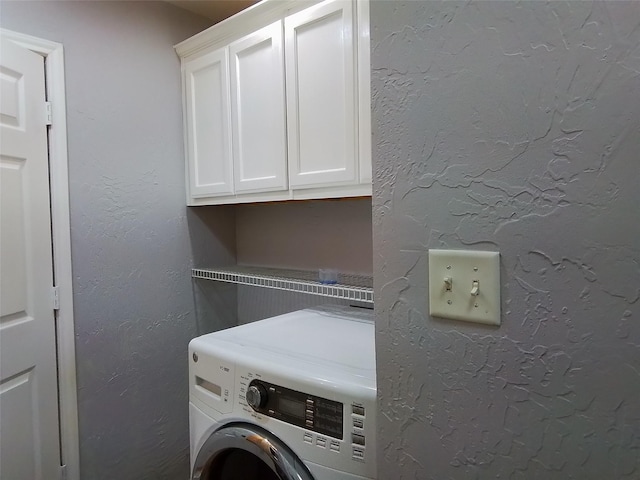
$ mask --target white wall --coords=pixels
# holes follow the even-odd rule
[[[640,269],[640,158],[640,12],[637,2],[373,2],[371,6],[374,139],[374,260],[380,424],[379,467],[381,479],[582,479],[640,479]],[[503,326],[497,328],[436,319],[428,316],[428,248],[494,249],[501,252]]]
[[[63,43],[65,50],[73,270],[80,437],[82,479],[174,479],[188,477],[187,342],[203,330],[195,313],[190,269],[194,256],[224,263],[235,262],[233,212],[219,211],[207,218],[186,212],[185,202],[181,104],[180,65],[172,45],[209,26],[209,21],[162,2],[22,2],[2,1],[1,27]],[[190,240],[190,231],[199,238]]]

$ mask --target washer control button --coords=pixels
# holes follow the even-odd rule
[[[352,413],[358,415],[364,416],[365,414],[365,409],[363,406],[359,406],[354,404],[353,406],[352,404]]]
[[[352,451],[352,458],[356,460],[363,460],[364,458],[364,450],[361,448],[354,447]]]

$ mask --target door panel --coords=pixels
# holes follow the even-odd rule
[[[231,94],[233,135],[234,180],[236,192],[252,192],[286,190],[287,186],[284,73],[283,41],[282,22],[278,21],[230,45],[231,71]]]
[[[190,196],[196,197],[233,194],[233,172],[230,143],[229,95],[228,86],[228,65],[226,48],[210,53],[188,63],[185,68],[187,138],[189,166]]]
[[[3,39],[1,43],[0,90],[0,249],[0,398],[0,478],[22,480],[58,478],[60,463],[54,312],[52,302],[53,274],[45,104],[44,61],[41,56]]]
[[[336,1],[322,4],[285,18],[287,74],[287,124],[289,139],[289,163],[290,183],[292,187],[309,187],[324,184],[358,183],[355,114],[355,58],[352,2]]]
[[[29,369],[9,379],[5,379],[0,387],[0,397],[2,404],[0,411],[0,425],[3,433],[0,437],[0,449],[2,453],[2,463],[0,467],[1,478],[14,479],[25,479],[36,478],[36,467],[37,461],[36,438],[34,434],[34,418],[32,414],[32,407],[35,402],[34,369]],[[4,431],[12,433],[5,435]]]

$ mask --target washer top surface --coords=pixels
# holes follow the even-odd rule
[[[280,361],[288,363],[297,362],[309,363],[324,367],[337,367],[357,372],[362,376],[375,378],[375,346],[373,314],[372,310],[349,307],[325,306],[301,310],[220,331],[199,337],[194,340],[200,348],[209,351],[221,349],[238,351],[245,358],[259,358],[267,355],[272,359],[279,357]]]

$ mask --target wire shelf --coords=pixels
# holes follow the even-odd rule
[[[318,282],[318,272],[299,270],[293,270],[257,267],[238,266],[236,267],[212,268],[192,268],[192,278],[204,279],[244,285],[275,289],[367,303],[373,303],[373,286],[372,277],[368,276],[347,274],[338,274],[338,284],[326,284]]]

